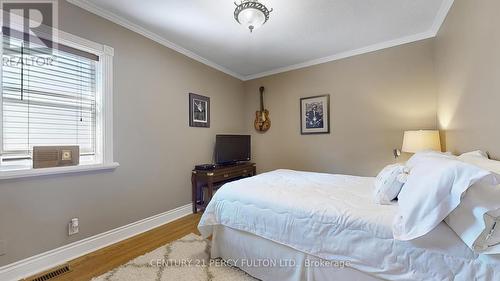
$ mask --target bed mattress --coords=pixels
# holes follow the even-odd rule
[[[442,223],[429,234],[411,241],[398,241],[393,239],[391,225],[397,209],[397,205],[376,205],[372,200],[374,178],[304,172],[288,170],[278,170],[227,184],[221,187],[207,207],[200,221],[199,229],[203,236],[208,237],[214,232],[214,226],[220,225],[247,232],[320,258],[335,261],[349,261],[351,267],[379,278],[390,280],[500,280],[500,257],[492,255],[486,256],[473,253],[446,224]]]

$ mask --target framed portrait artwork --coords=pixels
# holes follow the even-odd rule
[[[189,93],[189,127],[203,127],[210,128],[210,98],[205,96],[197,95],[198,94]]]
[[[301,98],[300,101],[300,108],[301,134],[305,135],[308,134],[330,134],[330,95],[322,95],[320,96],[316,96]]]

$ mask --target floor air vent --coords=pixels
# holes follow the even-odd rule
[[[49,271],[33,277],[24,280],[27,281],[43,281],[50,280],[57,277],[69,272],[70,272],[70,269],[69,264],[64,264]]]

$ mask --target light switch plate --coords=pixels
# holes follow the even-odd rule
[[[68,235],[70,236],[79,233],[79,219],[77,218],[73,218],[68,225]]]
[[[6,241],[2,240],[0,240],[0,256],[5,255],[6,253]]]

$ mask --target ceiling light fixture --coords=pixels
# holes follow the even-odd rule
[[[252,32],[264,24],[269,20],[269,16],[273,9],[268,9],[265,5],[261,3],[257,0],[241,0],[240,4],[235,3],[236,7],[234,13],[234,17],[237,22],[246,27]]]

